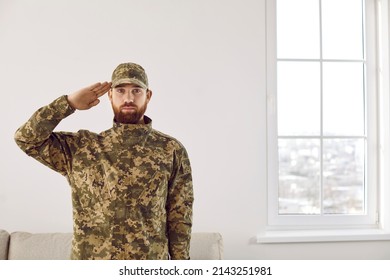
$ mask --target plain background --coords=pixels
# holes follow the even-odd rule
[[[72,231],[72,218],[70,189],[65,178],[25,155],[14,143],[13,136],[16,129],[31,116],[33,112],[60,96],[96,82],[110,80],[112,71],[119,63],[131,61],[141,64],[147,71],[153,96],[146,114],[153,119],[154,128],[177,138],[185,145],[190,156],[193,172],[195,199],[193,232],[220,232],[224,238],[226,259],[390,259],[390,242],[351,242],[288,244],[257,244],[255,236],[266,228],[266,50],[265,0],[69,0],[65,1],[41,0],[0,0],[0,77],[1,81],[0,184],[0,227],[8,231],[53,232]],[[112,126],[112,112],[107,96],[103,96],[99,106],[87,111],[78,111],[60,124],[56,130],[75,131],[86,128],[97,133]]]

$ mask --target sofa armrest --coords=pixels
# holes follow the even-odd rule
[[[8,251],[10,236],[8,232],[3,230],[0,230],[0,260],[6,260],[8,257]]]
[[[11,233],[8,257],[9,259],[18,260],[65,260],[70,259],[71,250],[72,234],[70,233],[39,233],[35,234],[24,232],[15,232]]]
[[[221,260],[223,257],[223,241],[222,237],[220,233],[212,233],[206,232],[204,233],[192,233],[190,248],[190,256],[191,260]]]

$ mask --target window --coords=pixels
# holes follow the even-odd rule
[[[313,228],[349,228],[354,227],[377,228],[379,223],[383,179],[383,159],[386,155],[383,150],[386,132],[379,129],[388,123],[384,111],[389,109],[381,107],[383,84],[383,67],[380,50],[387,44],[380,41],[382,21],[380,16],[388,13],[381,10],[380,3],[388,1],[362,0],[267,0],[267,68],[268,184],[268,226],[272,227]]]

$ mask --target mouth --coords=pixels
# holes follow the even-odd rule
[[[123,106],[122,105],[121,110],[128,111],[135,110],[138,108],[135,106]]]

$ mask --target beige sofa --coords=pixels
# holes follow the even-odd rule
[[[44,233],[34,234],[26,232],[15,232],[10,234],[4,230],[0,230],[0,260],[56,260],[64,260],[69,259],[71,249],[72,233]],[[223,243],[222,236],[218,233],[192,233],[190,255],[191,259],[196,260],[222,259],[223,253]]]

